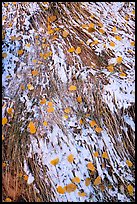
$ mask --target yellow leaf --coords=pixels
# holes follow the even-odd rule
[[[85,192],[78,192],[78,195],[81,197],[83,197],[87,195]]]
[[[127,160],[126,161],[126,165],[127,163],[128,167],[132,167],[133,165],[133,163],[131,161]]]
[[[65,188],[66,192],[71,193],[69,192],[74,192],[77,188],[77,186],[75,184],[71,183],[65,186]]]
[[[69,33],[68,32],[64,30],[62,34],[64,36],[62,37],[67,37]]]
[[[82,103],[82,97],[80,96],[77,97],[77,102],[80,103]]]
[[[17,2],[12,2],[14,6],[15,4],[16,6]]]
[[[110,44],[110,46],[115,47],[115,43],[111,41]]]
[[[118,64],[121,64],[122,62],[122,57],[120,55],[118,58],[117,56],[117,60],[116,58]]]
[[[10,37],[12,41],[16,40],[16,36],[12,36]]]
[[[20,178],[24,175],[21,173],[22,172],[18,173],[18,177],[20,177]]]
[[[25,45],[26,47],[30,48],[31,44],[30,46],[30,43],[29,43]]]
[[[92,178],[86,178],[85,181],[85,185],[88,186],[90,185],[91,179]]]
[[[34,90],[34,89],[33,85],[29,84],[27,86],[29,90]]]
[[[135,46],[135,42],[133,41],[129,43],[132,45],[130,46]]]
[[[81,48],[79,47],[77,47],[75,51],[76,54],[80,54],[81,52]]]
[[[68,115],[64,115],[64,118],[67,119],[68,119]]]
[[[95,179],[94,184],[94,185],[98,185],[101,184],[101,177],[99,176]]]
[[[7,7],[8,7],[8,3],[5,3],[4,6]]]
[[[69,53],[70,51],[70,53],[75,51],[75,48],[74,47],[70,47],[68,50]]]
[[[102,130],[103,129],[97,126],[95,129],[95,130],[97,133],[101,133]]]
[[[48,124],[47,121],[44,121],[43,124],[45,126],[49,125]]]
[[[6,197],[5,202],[11,202],[13,201],[9,198],[7,198]]]
[[[101,28],[100,27],[99,31],[102,35],[103,34],[106,32]]]
[[[42,98],[40,102],[40,104],[43,104],[41,105],[46,104],[46,99],[44,98]]]
[[[135,14],[135,10],[132,10],[131,14],[132,12],[133,16]]]
[[[114,72],[114,68],[112,64],[107,66],[108,71],[113,72]]]
[[[18,55],[22,55],[24,51],[23,50],[19,50],[17,51]]]
[[[60,194],[64,194],[66,192],[65,188],[64,188],[60,186],[57,187],[57,192]]]
[[[47,110],[48,113],[54,112],[54,107],[48,107]]]
[[[126,77],[128,75],[126,73],[122,72],[121,72],[119,76],[122,77]]]
[[[132,185],[130,183],[127,187],[127,189],[129,193],[130,196],[133,196],[134,189]]]
[[[103,152],[102,157],[103,158],[108,159],[109,158],[107,152]]]
[[[8,121],[6,117],[5,117],[3,118],[2,119],[2,125],[8,124],[7,123]]]
[[[32,62],[35,63],[38,61],[35,59],[33,59]]]
[[[34,70],[31,72],[33,76],[37,76],[38,75],[38,71],[36,70]]]
[[[50,161],[50,165],[51,164],[55,166],[59,163],[59,158],[57,158],[55,159]]]
[[[72,182],[76,183],[80,183],[80,181],[81,181],[79,177],[74,177],[72,180]]]
[[[31,121],[28,125],[29,130],[31,134],[35,134],[36,133],[36,129],[34,123],[32,122]]]
[[[7,53],[2,53],[2,57],[5,58],[7,57]]]
[[[115,36],[115,38],[116,40],[121,41],[122,39],[122,37],[120,36]]]
[[[8,114],[13,114],[13,109],[12,108],[8,108],[7,111]]]
[[[98,157],[99,155],[97,151],[93,153],[94,157]]]
[[[47,107],[53,107],[53,103],[49,101],[47,105],[49,106]]]
[[[93,162],[89,162],[87,165],[87,168],[92,171],[95,171],[95,168],[93,164],[91,163]]]
[[[67,158],[67,159],[71,164],[74,160],[74,157],[71,153]]]
[[[94,28],[95,24],[94,26],[94,23],[90,23],[88,26],[91,28]]]
[[[77,90],[77,87],[75,85],[71,85],[69,88],[69,91],[73,91]]]
[[[63,111],[68,114],[69,114],[71,110],[70,108],[67,108]]]
[[[117,29],[115,25],[112,30],[113,32],[117,32]]]
[[[94,40],[90,45],[91,46],[98,44],[98,40]]]
[[[90,126],[93,127],[97,125],[96,121],[94,120],[93,120],[89,122]]]
[[[53,34],[54,32],[54,30],[52,29],[48,31],[47,30],[47,34]]]
[[[23,177],[26,182],[28,179],[28,175],[24,175]]]

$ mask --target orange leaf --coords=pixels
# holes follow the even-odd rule
[[[79,47],[77,47],[75,51],[77,53],[75,54],[80,54],[81,52],[81,48]]]
[[[118,64],[121,64],[122,60],[122,57],[120,55],[118,58],[117,56],[117,60],[116,58]]]
[[[119,76],[122,77],[126,77],[128,75],[124,72],[121,72]]]
[[[74,177],[72,180],[72,182],[76,183],[80,183],[80,181],[81,181],[79,177]]]
[[[128,193],[129,191],[130,196],[133,196],[133,193],[134,189],[132,185],[130,183],[127,187]]]
[[[97,151],[93,153],[94,157],[98,157],[99,155]]]
[[[114,68],[112,64],[107,66],[108,71],[113,72],[114,72]]]
[[[40,104],[46,104],[46,99],[44,98],[42,98],[40,102]]]
[[[129,43],[132,45],[130,46],[135,46],[135,42],[133,41]]]
[[[92,178],[86,178],[85,181],[85,185],[88,186],[90,185],[91,179]]]
[[[43,124],[45,126],[49,125],[48,124],[47,121],[44,121]]]
[[[47,110],[48,113],[54,112],[54,107],[48,107]]]
[[[8,108],[7,111],[8,114],[13,114],[13,109],[12,108]]]
[[[5,202],[11,202],[13,201],[9,198],[7,198],[6,197]]]
[[[80,103],[82,102],[82,97],[80,96],[77,97],[77,102]]]
[[[90,23],[88,26],[91,28],[94,28],[95,24],[94,26],[94,23]]]
[[[122,39],[122,37],[120,36],[115,36],[115,38],[116,40],[121,41]]]
[[[113,32],[117,32],[117,29],[115,25],[112,30]]]
[[[102,157],[103,158],[108,159],[109,158],[107,152],[103,152]]]
[[[91,32],[95,32],[95,28],[89,27],[88,30],[88,32],[93,33]]]
[[[24,175],[24,180],[27,181],[28,180],[28,176],[26,175]]]
[[[49,101],[47,105],[49,106],[47,107],[53,107],[53,102],[51,102]]]
[[[115,47],[115,43],[111,41],[110,44],[110,46]]]
[[[94,165],[90,162],[87,164],[87,168],[92,171],[95,171],[95,169]]]
[[[69,112],[70,114],[71,109],[69,108],[67,108],[63,111],[68,114]]]
[[[57,187],[57,192],[60,194],[64,194],[66,192],[65,188],[64,188],[60,186]]]
[[[71,85],[69,88],[69,91],[73,91],[77,90],[77,87],[75,85]]]
[[[85,192],[78,192],[78,195],[81,197],[83,197],[87,195]]]
[[[58,18],[55,16],[50,16],[49,18],[49,22],[53,22]]]
[[[25,45],[26,47],[30,48],[31,44],[30,46],[30,43],[29,43]]]
[[[97,133],[101,133],[102,130],[103,129],[97,126],[95,129],[95,130]]]
[[[75,49],[76,48],[72,47],[68,49],[68,53],[69,51],[70,53],[75,51]]]
[[[82,125],[84,123],[82,119],[80,119],[79,123]]]
[[[8,121],[6,117],[5,117],[3,118],[2,119],[2,125],[8,124],[7,123]]]
[[[30,122],[28,126],[29,129],[31,134],[35,134],[36,133],[36,129],[34,123],[32,122]]]
[[[22,55],[23,54],[23,50],[18,50],[18,55]]]
[[[33,76],[37,76],[38,75],[38,71],[36,70],[34,70],[31,72]]]
[[[74,161],[74,157],[71,153],[67,158],[70,163],[72,163]]]
[[[29,84],[27,86],[29,90],[34,90],[34,89],[33,85]]]
[[[100,33],[104,34],[105,32],[101,27],[99,30]]]
[[[131,161],[127,160],[126,161],[126,165],[127,163],[128,167],[132,167],[133,165],[133,163]]]
[[[96,121],[94,120],[93,120],[89,122],[90,126],[93,127],[97,125]]]
[[[83,28],[87,29],[88,27],[88,25],[84,24],[82,24],[82,28]]]
[[[50,161],[50,165],[51,164],[55,166],[59,163],[59,158],[57,158],[55,159]]]
[[[77,186],[73,183],[71,183],[65,186],[65,188],[66,192],[71,193],[69,192],[74,192],[77,188]]]
[[[94,184],[94,185],[98,185],[101,184],[101,177],[99,176],[95,179]]]
[[[62,34],[64,36],[62,37],[67,37],[69,33],[68,32],[64,30]]]
[[[2,142],[5,138],[4,135],[2,135]]]

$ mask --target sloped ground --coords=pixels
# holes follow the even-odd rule
[[[3,28],[2,32],[3,42],[3,73],[2,77],[3,93],[2,121],[3,141],[2,153],[3,165],[3,201],[39,201],[60,202],[64,201],[71,202],[113,202],[134,201],[135,169],[135,116],[134,109],[135,99],[134,78],[135,34],[135,6],[133,2],[95,2],[72,3],[24,2],[2,2]]]

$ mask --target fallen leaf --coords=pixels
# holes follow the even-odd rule
[[[36,70],[34,70],[31,72],[33,76],[37,76],[38,75],[38,71]]]
[[[84,24],[80,25],[82,26],[82,28],[88,29],[88,25]]]
[[[101,177],[99,176],[95,179],[94,184],[94,185],[98,185],[101,184]]]
[[[94,120],[93,120],[89,122],[90,126],[93,127],[97,125],[96,121]]]
[[[76,183],[80,183],[80,181],[81,181],[79,177],[74,177],[73,179],[72,177],[72,182]]]
[[[64,30],[62,34],[64,36],[62,37],[67,37],[69,33],[70,32],[68,32]]]
[[[80,119],[79,123],[82,125],[84,123],[82,119]]]
[[[59,158],[57,158],[55,159],[50,161],[50,165],[51,164],[55,166],[59,163]]]
[[[53,22],[58,18],[55,16],[50,16],[48,20],[51,24]]]
[[[36,129],[34,123],[32,122],[30,122],[28,126],[29,130],[31,134],[35,134],[36,133]]]
[[[73,183],[71,183],[65,186],[65,188],[66,192],[71,193],[69,192],[74,192],[77,188],[77,186]]]
[[[26,182],[28,179],[28,175],[24,175],[23,177]]]
[[[89,31],[91,33],[96,31],[95,28],[89,27],[88,29],[88,33]]]
[[[76,54],[80,54],[81,52],[81,48],[79,47],[77,47],[75,51]]]
[[[68,53],[69,51],[70,53],[75,51],[75,49],[76,48],[72,47],[68,49]]]
[[[95,157],[98,157],[99,155],[97,151],[93,153],[94,158]]]
[[[116,40],[121,41],[122,39],[122,37],[120,36],[115,36],[115,38]]]
[[[29,84],[27,84],[28,89],[30,90],[34,90],[34,89],[33,85]]]
[[[48,113],[54,112],[54,107],[48,107],[47,110]]]
[[[124,72],[122,72],[118,75],[121,77],[126,77],[128,75]]]
[[[110,65],[108,65],[107,68],[109,72],[114,72],[114,68],[112,64]]]
[[[69,91],[73,91],[77,90],[77,87],[75,85],[71,85],[69,88]]]
[[[3,168],[7,166],[6,162],[3,162],[2,165]]]
[[[31,44],[29,43],[25,45],[26,47],[30,48]]]
[[[93,162],[89,162],[87,165],[87,168],[92,171],[95,171],[95,168],[93,164],[91,163]]]
[[[68,119],[68,115],[64,115],[64,118],[67,119]]]
[[[66,192],[65,188],[64,188],[60,186],[57,187],[57,192],[60,194],[64,194]]]
[[[7,57],[7,53],[2,53],[2,57],[5,58]]]
[[[48,107],[53,107],[53,102],[48,101],[50,102],[47,103]]]
[[[110,46],[115,47],[115,43],[111,41],[110,44]]]
[[[71,153],[67,158],[67,159],[71,164],[74,160],[74,157]]]
[[[82,97],[80,96],[77,97],[77,102],[80,103],[82,103]]]
[[[94,23],[90,23],[88,26],[91,28],[94,28],[95,24],[94,26]]]
[[[88,186],[89,186],[91,182],[91,178],[86,178],[85,181],[85,185]]]
[[[78,195],[81,197],[83,197],[87,195],[85,192],[78,192]]]
[[[126,165],[127,163],[128,167],[132,167],[133,165],[133,164],[130,160],[126,160]]]
[[[130,183],[127,187],[127,189],[129,193],[130,196],[133,196],[133,193],[134,189],[132,185]]]
[[[33,59],[32,62],[35,63],[38,61],[35,59]]]
[[[9,198],[6,198],[4,202],[11,202],[13,201]]]
[[[107,152],[103,152],[102,157],[102,158],[109,159]]]
[[[135,46],[135,42],[133,41],[129,43],[132,45],[130,46]]]
[[[116,60],[118,64],[121,64],[122,62],[122,57],[120,55],[119,58],[118,56]]]
[[[117,32],[117,29],[115,25],[112,30],[113,32]]]
[[[12,113],[13,115],[13,108],[8,108],[7,111],[7,113],[11,115]]]
[[[41,105],[46,104],[46,99],[44,98],[42,98],[40,102],[40,104],[43,104]]]
[[[44,121],[43,124],[45,126],[49,125],[48,124],[47,121]]]
[[[95,130],[97,133],[101,133],[102,129],[103,128],[101,128],[97,126],[96,128],[95,126]]]
[[[22,55],[24,51],[23,50],[19,50],[17,51],[18,55]]]
[[[2,119],[2,125],[8,124],[7,123],[8,121],[6,117],[5,117],[3,118]]]
[[[71,110],[70,108],[67,108],[63,111],[68,114],[69,114]]]
[[[5,138],[4,135],[2,135],[2,142]]]
[[[100,27],[99,31],[102,35],[103,34],[106,32],[101,28]]]

